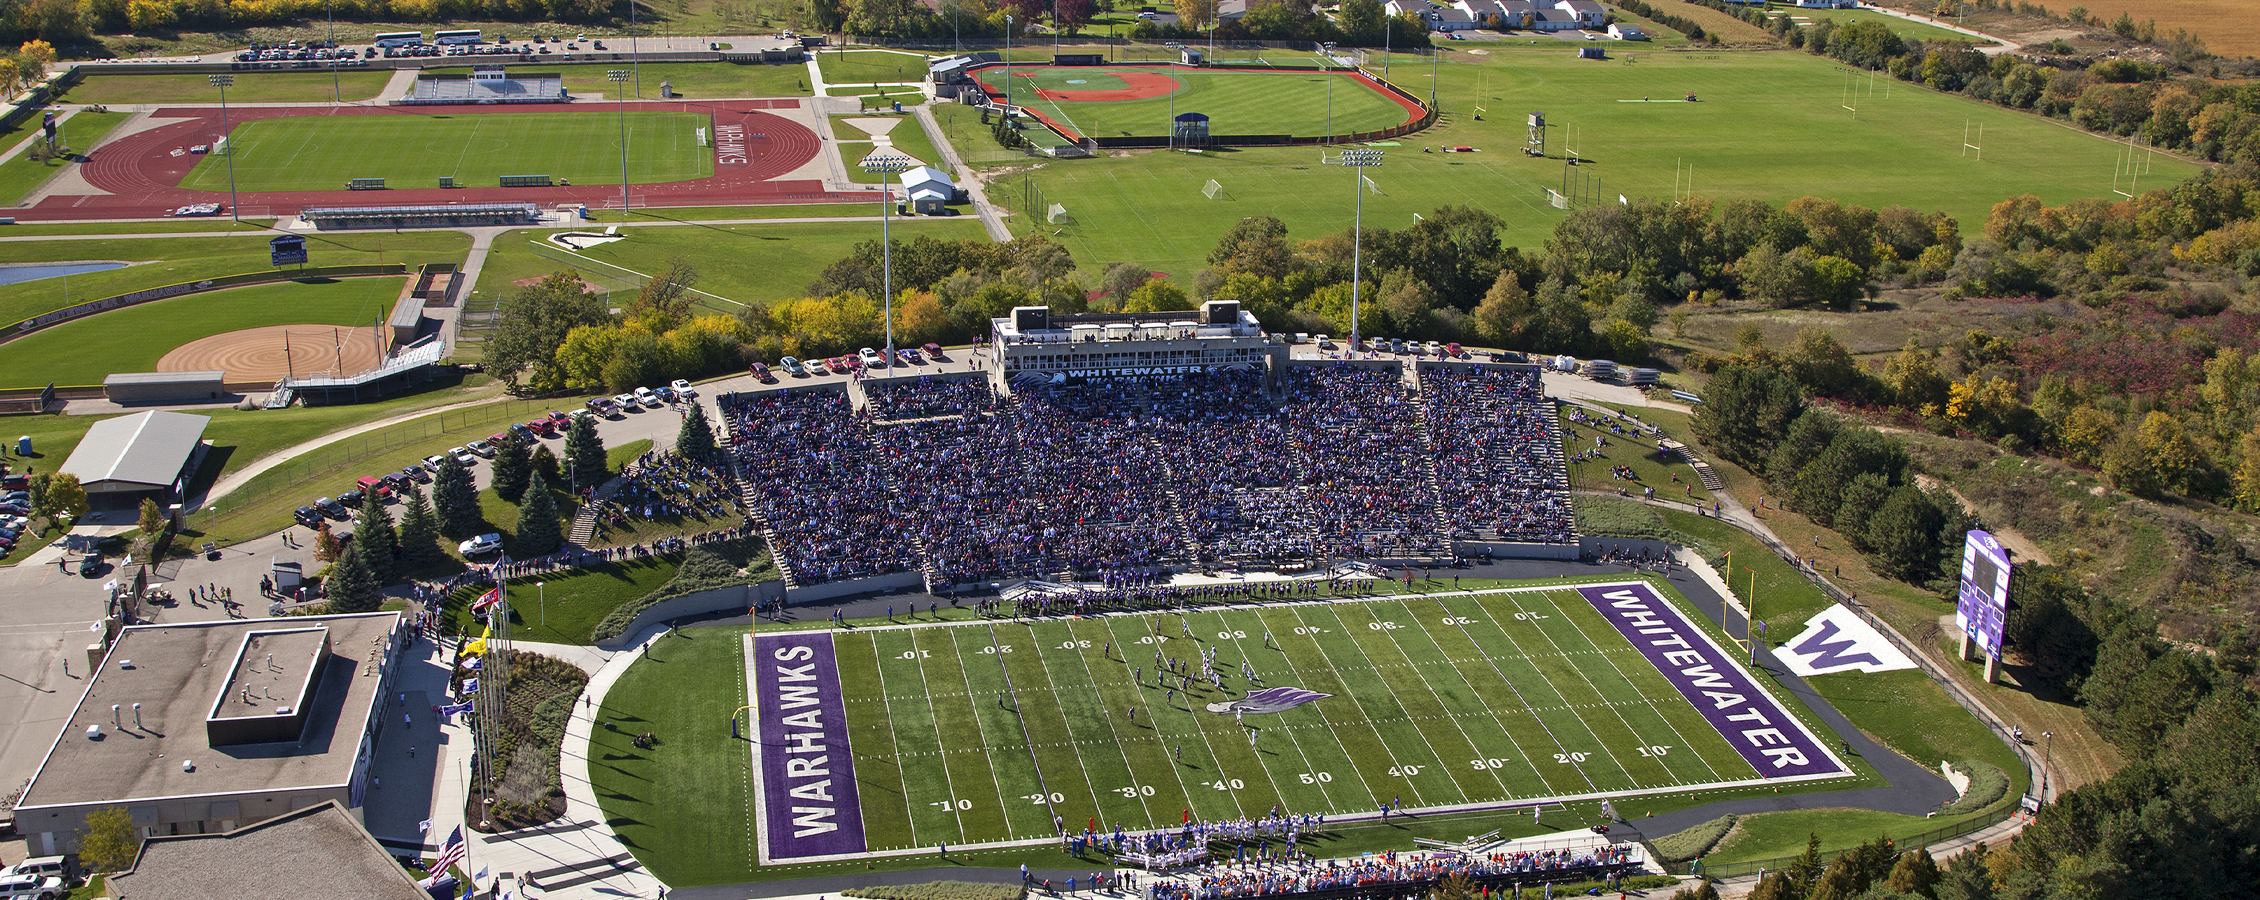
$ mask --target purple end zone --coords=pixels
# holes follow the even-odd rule
[[[760,635],[754,641],[756,684],[755,736],[759,746],[768,859],[777,860],[860,853],[867,849],[848,739],[841,684],[829,633]]]
[[[1694,624],[1645,584],[1580,588],[1579,592],[1676,687],[1710,723],[1764,778],[1774,778],[1849,773],[1849,769],[1821,747],[1813,736],[1775,700],[1698,631]]]

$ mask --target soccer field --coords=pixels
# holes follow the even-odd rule
[[[1309,70],[1192,70],[1155,66],[1127,67],[1070,67],[1024,66],[1011,69],[1012,102],[1044,114],[1088,137],[1169,135],[1174,114],[1199,113],[1209,115],[1211,133],[1241,135],[1284,134],[1311,136],[1377,131],[1412,121],[1418,113],[1357,78],[1338,72],[1331,75]],[[990,67],[977,73],[984,87],[1002,100],[1006,68]],[[1073,99],[1077,92],[1102,92],[1139,95],[1133,98]],[[1069,99],[1047,98],[1062,93]]]
[[[1409,813],[1514,807],[1848,777],[1855,774],[1805,722],[1808,714],[1777,699],[1687,615],[1643,581],[1141,614],[761,634],[749,640],[761,861],[805,861],[1049,841],[1065,831],[1170,828],[1188,816],[1207,821],[1262,817],[1275,809],[1343,821],[1379,817],[1383,803]],[[1224,688],[1156,675],[1173,658],[1197,676],[1208,651]]]
[[[620,116],[611,112],[578,113],[503,113],[480,115],[323,116],[257,120],[236,126],[231,133],[236,186],[243,191],[339,190],[352,178],[386,178],[390,187],[436,188],[439,177],[452,176],[460,186],[493,187],[502,175],[544,175],[585,183],[617,183],[620,177]],[[629,179],[635,183],[660,183],[709,177],[713,171],[713,149],[699,146],[696,129],[713,127],[709,116],[688,113],[638,112],[626,114]],[[226,157],[215,154],[200,161],[179,186],[195,190],[226,191],[230,186]]]

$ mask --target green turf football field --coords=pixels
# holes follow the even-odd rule
[[[437,187],[437,178],[451,175],[459,186],[494,187],[502,175],[542,175],[582,183],[617,183],[620,178],[620,117],[611,111],[576,113],[502,113],[487,115],[397,115],[310,117],[258,120],[237,125],[232,132],[236,186],[244,191],[339,190],[352,178],[386,178],[390,187]],[[639,184],[699,179],[713,174],[713,150],[698,145],[697,128],[712,128],[709,116],[666,112],[627,113],[628,179]],[[229,190],[227,159],[216,154],[199,162],[179,186],[210,191]]]
[[[1369,814],[1382,802],[1429,810],[1543,802],[1546,798],[1676,792],[1758,779],[1758,774],[1648,660],[1573,590],[1551,590],[1293,604],[1175,614],[993,622],[836,633],[834,638],[868,845],[872,852],[1053,838],[1055,814],[1079,830],[1094,819],[1102,830],[1175,826],[1188,811],[1205,821],[1263,817],[1275,807],[1292,813]],[[1243,660],[1261,674],[1260,686],[1291,685],[1334,696],[1275,714],[1246,717],[1260,731],[1252,745],[1242,725],[1203,706],[1233,697],[1202,685],[1172,700],[1155,679],[1154,652],[1196,663],[1203,648],[1212,649],[1229,686],[1246,689],[1237,674]]]
[[[2027,192],[2054,206],[2081,197],[2110,197],[2121,144],[2033,115],[1879,78],[1849,78],[1837,63],[1798,52],[1704,54],[1615,49],[1611,61],[1579,60],[1562,50],[1451,52],[1438,68],[1441,123],[1386,147],[1382,166],[1367,171],[1381,191],[1364,197],[1364,226],[1403,229],[1442,205],[1467,205],[1502,217],[1506,245],[1539,249],[1566,213],[1548,206],[1546,190],[1565,186],[1564,149],[1575,147],[1586,163],[1567,172],[1568,184],[1587,183],[1594,203],[1694,194],[1716,202],[1748,198],[1779,204],[1811,194],[1878,209],[1895,204],[1954,215],[1967,233],[1977,233],[1994,203]],[[1352,177],[1333,165],[1321,165],[1318,147],[1250,148],[1198,156],[1160,152],[1041,165],[1025,177],[1047,203],[1061,203],[1079,224],[1057,237],[1086,266],[1124,260],[1174,275],[1196,273],[1223,232],[1245,215],[1274,214],[1301,240],[1351,227]],[[2157,154],[2139,188],[2165,188],[2199,171],[2195,165]],[[1533,110],[1552,126],[1544,160],[1521,154]],[[1390,79],[1424,98],[1430,81],[1425,64],[1399,61]],[[1019,211],[1019,185],[991,185],[990,197]],[[1010,219],[1018,232],[1042,225],[1042,209]],[[1210,178],[1219,181],[1227,199],[1211,200],[1202,190]],[[1966,124],[1983,157],[1961,147]],[[1441,146],[1474,146],[1475,153],[1442,153]],[[1860,92],[1846,110],[1848,84]]]
[[[1405,123],[1414,116],[1404,106],[1352,77],[1307,71],[1186,70],[1161,67],[1042,67],[1015,67],[1011,78],[1014,104],[1034,109],[1090,137],[1168,135],[1173,115],[1194,112],[1209,115],[1211,133],[1319,135],[1377,131]],[[1058,101],[1043,99],[1026,89],[1065,91],[1122,89],[1125,85],[1118,73],[1163,74],[1178,83],[1171,95],[1134,100]],[[982,70],[981,81],[1001,91],[1005,77],[1003,67]]]

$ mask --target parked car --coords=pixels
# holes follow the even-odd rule
[[[927,356],[938,361],[945,360],[945,356],[944,349],[937,343],[931,342],[924,344],[922,348]]]
[[[835,374],[847,374],[854,369],[854,364],[848,356],[841,356],[827,359],[825,363],[826,367]]]
[[[1464,348],[1458,342],[1452,342],[1445,346],[1446,355],[1455,358],[1463,359],[1467,358],[1467,354]]]
[[[887,364],[886,360],[874,349],[866,347],[859,349],[857,356],[862,366],[868,369],[873,368],[885,368]]]
[[[480,555],[498,551],[502,549],[502,540],[499,533],[489,533],[461,542],[458,546],[459,553],[465,557]]]
[[[539,438],[531,425],[516,423],[512,423],[507,430],[508,435],[514,439],[530,444],[537,442]],[[546,420],[537,420],[542,422],[546,427]]]
[[[497,453],[494,447],[488,440],[473,440],[468,445],[467,449],[472,453],[484,458],[493,458]]]
[[[676,379],[668,386],[677,394],[685,398],[692,398],[697,396],[697,392],[691,383],[683,379]]]
[[[343,492],[336,498],[336,502],[347,507],[360,507],[364,501],[365,495],[361,490],[356,489]]]
[[[447,454],[435,454],[424,458],[423,464],[435,473],[441,468],[443,463],[450,456]]]
[[[639,387],[636,391],[635,398],[648,408],[657,408],[663,405],[663,401],[657,393],[648,388]]]
[[[781,357],[779,365],[791,376],[805,376],[807,373],[799,359],[789,356]]]
[[[1335,349],[1335,345],[1331,340],[1329,336],[1325,334],[1315,334],[1313,340],[1317,347],[1322,350],[1328,350]]]
[[[428,483],[431,479],[431,475],[424,465],[416,464],[411,464],[402,468],[402,474],[414,481],[420,483]]]
[[[317,498],[313,505],[316,510],[331,518],[340,520],[348,518],[349,513],[338,501],[327,497]]]
[[[775,383],[776,379],[767,366],[763,363],[757,361],[751,363],[748,368],[749,374],[761,383]]]
[[[459,446],[450,450],[450,455],[459,463],[467,467],[474,466],[478,460],[466,447]]]
[[[610,398],[612,404],[620,411],[640,411],[642,407],[635,394],[621,394]]]
[[[561,430],[569,424],[569,417],[567,413],[560,411],[551,411],[547,417],[548,421],[552,423],[553,427]]]
[[[0,872],[0,879],[22,876],[51,877],[59,879],[67,887],[80,881],[78,869],[66,856],[48,856],[28,859]]]
[[[59,900],[68,894],[60,877],[27,874],[20,876],[0,877],[0,900]]]
[[[899,357],[903,363],[913,365],[922,364],[924,360],[919,350],[912,348],[902,348],[897,351]]]

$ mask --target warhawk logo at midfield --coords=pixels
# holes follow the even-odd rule
[[[1221,714],[1267,714],[1283,712],[1334,695],[1293,687],[1282,687],[1265,688],[1238,700],[1206,704],[1209,711]]]

